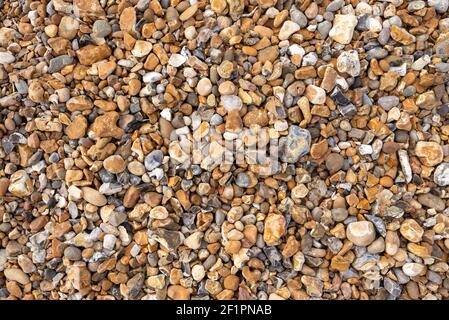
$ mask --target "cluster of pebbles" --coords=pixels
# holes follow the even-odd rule
[[[449,141],[449,0],[80,0],[4,0],[0,12],[0,299],[157,299],[416,299],[439,300],[449,299]],[[250,152],[239,153],[227,147],[227,140],[238,146],[266,146],[264,136],[279,141],[278,153],[260,162],[252,161]],[[254,143],[242,132],[263,132]]]

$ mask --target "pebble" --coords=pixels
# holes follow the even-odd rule
[[[182,55],[178,54],[172,54],[168,62],[171,66],[175,67],[179,67],[184,64],[187,60],[187,58]]]
[[[300,26],[296,23],[292,21],[285,21],[282,26],[279,32],[279,40],[287,40],[289,39],[291,35],[300,30]]]
[[[442,147],[438,143],[434,142],[419,141],[416,145],[415,152],[419,158],[423,165],[431,166],[435,166],[442,162],[444,156]]]
[[[15,60],[15,59],[14,55],[9,52],[0,52],[0,64],[9,64],[14,62]]]
[[[30,279],[28,275],[20,269],[16,268],[7,268],[3,270],[4,275],[8,281],[14,281],[22,285],[26,285],[26,284],[30,283]]]
[[[449,163],[445,162],[444,162],[439,165],[436,168],[434,172],[434,181],[437,185],[441,186],[445,186],[449,185]]]
[[[340,54],[337,60],[337,70],[342,73],[347,73],[353,77],[360,75],[361,69],[361,67],[358,52],[355,50],[351,50],[349,51],[345,51]]]
[[[354,222],[348,224],[346,231],[346,235],[349,240],[357,246],[361,246],[365,247],[371,244],[375,240],[376,234],[374,226],[371,221],[360,221]]]
[[[112,155],[107,158],[103,161],[103,165],[106,170],[111,173],[116,174],[123,172],[126,168],[126,164],[122,157],[119,155]]]
[[[309,131],[301,128],[297,126],[290,126],[289,132],[287,136],[280,139],[281,156],[281,160],[288,163],[294,163],[298,161],[301,157],[309,153],[311,144],[311,136]]]
[[[411,219],[407,219],[401,224],[400,231],[401,235],[405,237],[408,240],[415,243],[421,241],[424,231],[422,228],[415,220]]]
[[[349,44],[352,39],[354,30],[357,24],[357,17],[353,15],[349,14],[336,14],[333,21],[333,26],[328,35],[335,41],[341,44]]]
[[[26,172],[25,170],[18,170],[11,175],[8,190],[10,192],[14,195],[18,197],[25,197],[30,195],[34,190],[32,181],[29,176]]]
[[[82,193],[83,199],[91,204],[99,207],[103,206],[107,204],[107,200],[105,196],[100,193],[99,191],[94,189],[90,187],[83,187],[82,189]]]

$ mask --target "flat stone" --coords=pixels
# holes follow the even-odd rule
[[[124,171],[126,168],[126,164],[122,157],[119,155],[113,155],[106,158],[103,162],[103,167],[108,171],[112,173],[117,174]]]
[[[90,110],[93,108],[93,104],[92,100],[88,97],[83,95],[79,96],[76,96],[69,99],[66,104],[67,109],[71,112],[80,111]]]
[[[111,57],[110,56],[112,52],[110,47],[106,44],[102,44],[98,46],[90,44],[76,51],[76,54],[80,63],[86,66],[90,66],[96,62],[100,61],[109,57]]]
[[[99,207],[103,206],[107,204],[107,198],[98,191],[90,187],[83,187],[82,189],[83,195],[83,199],[92,204]]]
[[[426,207],[430,208],[434,208],[437,211],[442,211],[446,208],[445,203],[441,198],[434,195],[430,193],[426,193],[424,194],[420,194],[417,199],[419,203],[420,203]]]
[[[3,270],[4,275],[8,281],[15,281],[22,285],[25,285],[31,282],[28,275],[20,269],[16,268],[8,268]]]

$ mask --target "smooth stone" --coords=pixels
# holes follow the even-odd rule
[[[15,61],[15,57],[9,52],[0,52],[0,64],[10,64],[14,62]]]
[[[83,187],[82,189],[83,195],[83,199],[88,202],[98,207],[99,207],[103,206],[107,204],[107,198],[98,191],[90,187]]]
[[[92,30],[95,35],[100,38],[103,38],[107,36],[112,32],[112,28],[109,22],[105,20],[96,20],[93,25],[93,26]]]
[[[25,285],[29,283],[30,281],[29,276],[24,272],[20,269],[16,268],[8,268],[3,271],[3,273],[7,280],[11,281],[15,281],[22,285]]]
[[[426,193],[424,194],[420,194],[417,199],[419,203],[420,203],[426,207],[430,208],[434,208],[437,211],[442,211],[446,208],[445,203],[445,201],[439,197],[434,195],[430,193]]]
[[[359,221],[355,222],[349,223],[346,230],[346,234],[347,238],[357,246],[361,246],[365,247],[371,244],[375,240],[376,232],[373,223],[369,221]]]
[[[421,264],[417,263],[406,263],[402,266],[402,270],[406,275],[410,277],[414,277],[419,275],[425,270],[425,266]]]

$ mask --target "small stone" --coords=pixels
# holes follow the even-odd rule
[[[196,89],[199,95],[203,96],[207,96],[211,93],[212,89],[212,85],[211,81],[207,78],[202,78],[198,83],[196,87]]]
[[[98,46],[90,44],[76,51],[76,54],[81,64],[85,65],[86,66],[90,66],[96,62],[108,58],[111,54],[112,53],[111,49],[107,44],[103,44]]]
[[[8,269],[4,269],[3,273],[7,280],[11,281],[15,281],[22,285],[25,285],[31,282],[28,275],[20,269],[16,268],[6,268]]]
[[[148,171],[151,171],[160,166],[162,163],[164,155],[163,154],[160,150],[154,150],[151,152],[146,156],[144,161],[145,167]]]
[[[322,140],[321,142],[314,144],[313,143],[310,150],[310,154],[313,159],[319,159],[326,155],[328,150],[328,141],[326,140]]]
[[[320,86],[327,92],[331,92],[335,87],[338,74],[335,70],[335,69],[331,67],[327,67],[322,81]]]
[[[329,37],[330,37],[335,41],[341,44],[348,44],[351,42],[354,30],[357,24],[357,18],[353,15],[349,14],[345,15],[340,14],[336,14],[333,22],[333,26],[329,33]]]
[[[372,222],[366,221],[360,221],[356,222],[349,223],[346,230],[346,234],[347,238],[357,246],[361,246],[365,247],[371,244],[375,239],[376,234],[374,226]]]
[[[353,77],[360,75],[361,67],[358,52],[354,50],[349,50],[351,51],[345,51],[340,54],[337,60],[337,69],[338,71],[343,73],[347,73]]]
[[[279,37],[278,35],[279,40],[287,40],[289,39],[291,35],[300,30],[300,26],[296,23],[292,21],[285,21],[282,26],[279,32]]]
[[[334,221],[339,222],[343,221],[348,217],[348,213],[347,209],[343,208],[336,208],[331,210],[332,217]]]
[[[344,158],[339,154],[335,153],[331,153],[327,156],[326,161],[326,167],[330,172],[332,174],[338,171],[343,167],[344,163]]]
[[[233,95],[224,95],[220,97],[221,103],[222,106],[229,112],[234,109],[235,109],[238,111],[240,111],[243,106],[243,103],[240,97]]]
[[[442,211],[446,208],[445,203],[441,198],[430,193],[426,193],[424,194],[420,194],[417,199],[419,203],[429,208],[433,208],[437,211]]]
[[[326,94],[325,90],[317,86],[313,85],[309,85],[306,89],[306,96],[312,104],[324,104],[326,100]]]
[[[175,300],[190,300],[190,293],[189,289],[183,287],[179,285],[172,285],[167,288],[167,295],[170,299]]]
[[[415,36],[414,36],[408,32],[406,30],[395,25],[392,25],[390,28],[391,36],[394,40],[404,45],[409,45],[415,42],[416,40]]]
[[[112,32],[112,28],[108,21],[104,20],[96,20],[93,25],[92,30],[96,37],[103,38],[108,36]]]
[[[121,30],[126,32],[133,33],[135,30],[135,26],[137,21],[136,12],[135,8],[131,6],[126,8],[121,13],[119,22]]]
[[[234,69],[233,63],[232,62],[228,60],[225,60],[218,66],[217,71],[219,75],[219,76],[225,79],[229,79],[231,76]]]
[[[29,97],[33,102],[40,103],[44,101],[44,90],[41,84],[38,80],[32,80],[28,88],[28,95]]]
[[[105,13],[103,9],[98,0],[74,0],[73,2],[74,10],[75,14],[80,17],[96,17],[103,16]],[[59,3],[59,0],[54,2]]]
[[[159,228],[152,235],[153,239],[160,243],[160,244],[166,248],[171,251],[176,250],[183,242],[185,238],[183,234],[181,232],[177,231],[168,230]]]
[[[423,229],[415,220],[411,219],[407,219],[401,224],[400,231],[401,235],[405,237],[408,240],[415,243],[420,242],[424,233]]]
[[[399,97],[395,96],[384,96],[378,99],[378,103],[384,110],[389,111],[394,107],[399,105]]]
[[[79,29],[79,21],[69,16],[63,16],[60,22],[58,32],[59,36],[69,40],[72,40],[76,36]]]
[[[160,81],[162,78],[163,77],[161,73],[157,72],[149,72],[145,74],[142,79],[145,83],[154,83]]]
[[[71,123],[66,127],[65,132],[69,138],[75,140],[75,139],[79,139],[85,136],[88,125],[88,123],[86,119],[83,115],[77,115]]]
[[[14,62],[15,61],[15,57],[9,52],[0,52],[0,64],[10,64]]]
[[[443,162],[435,169],[434,174],[434,181],[437,185],[441,186],[445,186],[449,185],[449,163],[447,162]]]
[[[124,135],[124,130],[116,126],[117,121],[119,117],[119,113],[114,111],[110,111],[112,112],[107,112],[103,115],[97,117],[92,125],[91,124],[90,130],[94,135],[97,139],[100,138],[106,138],[111,137],[119,139]]]
[[[83,187],[82,189],[83,195],[83,199],[92,204],[98,207],[99,207],[103,206],[107,204],[107,198],[98,191],[90,187]]]
[[[47,72],[50,74],[57,72],[58,72],[64,68],[65,66],[70,65],[74,63],[74,58],[70,56],[66,55],[61,55],[56,57],[55,57],[50,60],[49,65]]]
[[[294,126],[290,126],[289,133],[287,137],[283,137],[280,139],[280,143],[281,161],[291,163],[296,163],[301,157],[307,154],[310,150],[311,140],[311,136],[309,131],[293,125]]]
[[[115,246],[117,238],[113,235],[111,234],[107,234],[104,236],[103,243],[103,248],[107,250],[113,250]]]
[[[181,21],[185,21],[189,19],[195,15],[198,9],[198,4],[194,3],[196,4],[190,6],[184,11],[183,11],[179,17],[179,18]]]
[[[189,160],[189,155],[183,151],[178,142],[171,142],[169,146],[169,154],[171,158],[171,159],[175,160],[180,163],[183,163]]]
[[[170,57],[169,62],[168,60],[169,65],[170,65],[177,68],[184,64],[187,60],[188,59],[184,56],[180,54],[172,54]]]
[[[159,206],[152,208],[149,215],[151,218],[156,219],[162,220],[167,218],[169,214],[166,208],[162,206]]]
[[[26,172],[25,170],[18,170],[11,175],[8,190],[10,192],[14,195],[20,198],[22,198],[30,195],[34,191],[33,184],[29,176]]]
[[[418,157],[423,164],[427,166],[435,166],[442,162],[444,156],[442,147],[436,142],[431,142],[419,141],[416,145],[415,152]]]
[[[412,277],[414,277],[419,275],[423,273],[425,269],[425,266],[421,264],[417,263],[406,263],[402,266],[402,270],[407,276]]]
[[[126,168],[126,164],[122,157],[119,155],[113,155],[106,158],[103,162],[103,167],[108,171],[112,173],[117,174],[124,171]]]
[[[137,40],[135,44],[133,50],[132,48],[131,52],[134,56],[139,58],[147,56],[151,51],[152,49],[152,44],[149,42],[141,40]]]
[[[192,278],[196,281],[198,282],[202,280],[205,276],[206,275],[204,267],[200,264],[197,264],[192,267]]]
[[[360,145],[358,149],[361,156],[362,155],[371,155],[373,153],[373,149],[371,145],[361,144],[363,145]]]
[[[86,96],[77,96],[69,99],[66,104],[67,108],[70,112],[81,111],[90,110],[93,108],[93,104],[91,100]]]
[[[31,259],[26,255],[22,254],[23,255],[19,255],[17,261],[22,270],[27,274],[29,274],[35,272],[36,268],[36,267]]]
[[[279,214],[274,214],[270,213],[266,218],[264,224],[264,229],[263,238],[266,244],[270,246],[279,244],[281,238],[285,232],[285,219],[283,215]]]
[[[80,249],[76,247],[72,246],[70,246],[64,249],[64,255],[68,260],[73,261],[78,261],[82,259],[82,253]]]
[[[194,250],[198,250],[200,248],[202,239],[203,239],[203,232],[198,232],[195,232],[189,236],[185,239],[184,244],[185,245],[189,248]]]

